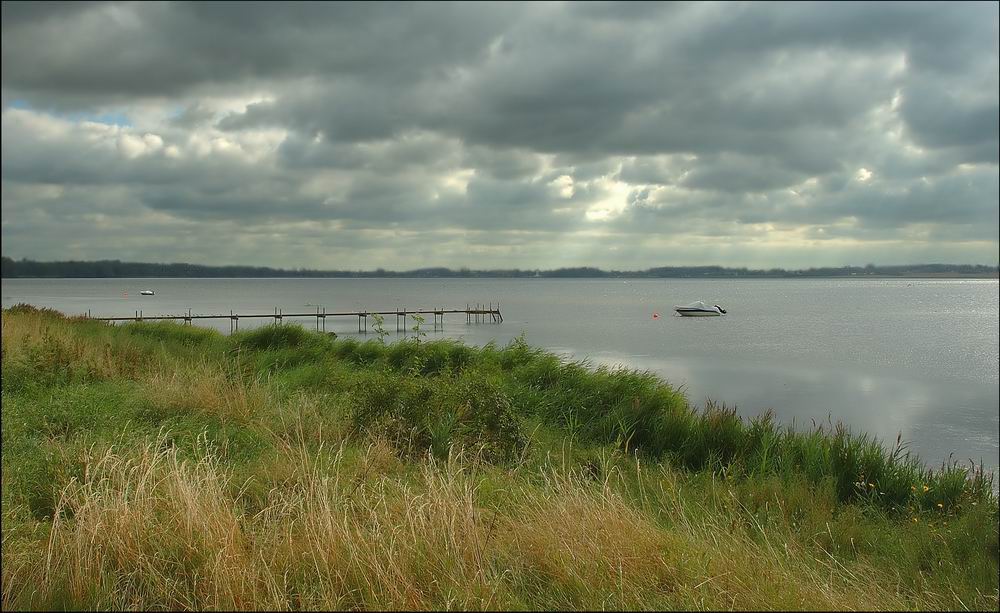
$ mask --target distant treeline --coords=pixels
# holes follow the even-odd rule
[[[40,262],[24,259],[18,261],[2,256],[2,278],[101,278],[130,277],[290,277],[348,278],[369,277],[404,278],[452,277],[515,278],[535,277],[552,278],[640,278],[771,277],[908,276],[963,276],[998,277],[998,267],[981,265],[927,264],[881,266],[877,265],[812,268],[802,270],[730,268],[718,266],[668,266],[651,268],[644,271],[606,271],[591,267],[562,268],[551,270],[498,269],[490,270],[451,269],[442,267],[423,268],[406,271],[387,271],[380,268],[370,271],[289,269],[243,266],[210,266],[182,263],[143,263],[114,260]]]

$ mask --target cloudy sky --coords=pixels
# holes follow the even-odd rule
[[[30,3],[2,3],[2,251],[7,257],[41,259],[110,259],[323,268],[547,268],[588,265],[620,270],[695,263],[759,268],[935,262],[998,263],[998,3],[721,3],[336,4]]]

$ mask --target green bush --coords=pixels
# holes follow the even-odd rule
[[[279,324],[275,323],[263,326],[250,331],[233,334],[232,339],[236,346],[242,349],[261,350],[267,350],[291,348],[298,348],[315,341],[318,335],[309,332],[299,325],[293,324]]]
[[[168,343],[176,343],[187,346],[197,346],[221,338],[220,332],[210,329],[185,325],[170,321],[161,321],[159,322],[133,322],[120,327],[127,333],[137,337],[147,338]]]
[[[526,441],[519,417],[515,412],[510,397],[494,382],[473,373],[451,380],[431,380],[418,375],[395,375],[385,370],[359,375],[352,390],[352,424],[356,431],[386,437],[400,450],[418,454],[429,450],[441,457],[446,456],[450,447],[454,445],[472,449],[489,462],[501,462],[509,459],[523,447]]]

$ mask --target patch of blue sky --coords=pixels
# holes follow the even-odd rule
[[[84,112],[70,113],[62,115],[65,118],[74,121],[88,121],[110,125],[115,125],[125,127],[131,127],[133,124],[127,115],[120,111],[112,111],[114,112],[94,113],[88,113]]]
[[[74,112],[70,113],[53,111],[47,111],[47,114],[60,118],[75,122],[89,121],[109,125],[115,125],[125,127],[131,127],[133,124],[129,117],[123,111],[117,110],[116,111],[96,112]],[[21,99],[15,99],[8,102],[7,107],[28,110],[41,110],[33,106],[25,100]]]

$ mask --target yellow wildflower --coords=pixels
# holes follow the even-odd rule
[[[930,488],[927,485],[923,485],[923,492],[928,492]]]
[[[943,504],[939,502],[938,504],[937,502],[937,507],[939,508],[943,508],[944,505]]]

